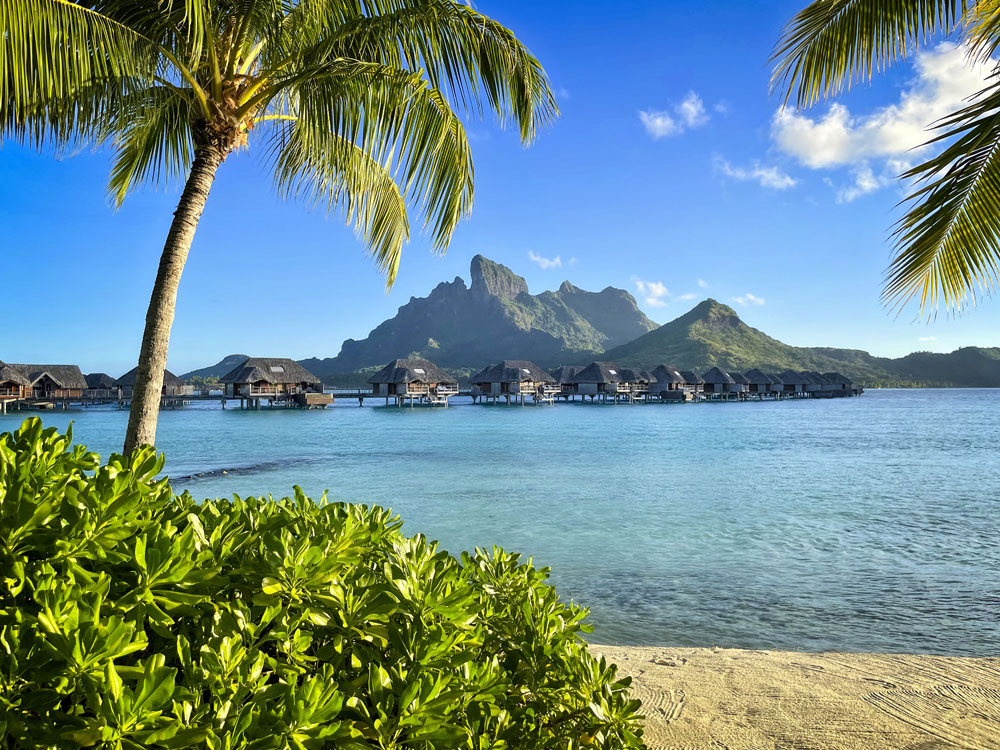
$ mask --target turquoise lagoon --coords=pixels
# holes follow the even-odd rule
[[[593,641],[605,643],[991,655],[1000,653],[1000,390],[875,390],[859,398],[762,403],[631,405],[482,406],[458,401],[448,408],[399,408],[342,403],[324,411],[243,411],[204,403],[161,413],[158,439],[176,490],[188,489],[197,497],[258,494],[287,495],[295,483],[315,498],[328,489],[332,499],[386,505],[402,515],[409,533],[422,532],[452,551],[496,544],[533,556],[536,564],[548,566],[562,595],[592,607]],[[119,449],[128,415],[111,406],[42,413],[45,423],[63,428],[73,419],[75,438],[104,455]],[[0,430],[13,430],[27,413],[0,416]]]

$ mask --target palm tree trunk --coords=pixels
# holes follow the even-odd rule
[[[154,444],[171,328],[174,317],[178,286],[193,238],[217,171],[225,156],[223,152],[211,146],[197,148],[194,161],[170,228],[162,254],[147,313],[124,448],[126,457],[139,446]]]

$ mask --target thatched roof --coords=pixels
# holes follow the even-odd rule
[[[681,371],[680,373],[684,380],[684,385],[697,385],[705,383],[702,378],[692,371]]]
[[[838,372],[831,372],[827,373],[824,373],[824,377],[828,383],[842,385],[853,385],[851,379]]]
[[[136,382],[138,367],[135,367],[120,377],[115,381],[115,385],[122,386],[134,386]],[[168,370],[164,369],[163,378],[163,385],[169,385],[174,386],[179,385],[183,385],[184,381],[179,378]]]
[[[734,371],[732,372],[728,372],[728,374],[735,384],[749,384],[750,381],[742,374],[738,372]]]
[[[256,383],[263,382],[271,384],[305,383],[314,384],[321,383],[320,379],[290,358],[276,358],[248,357],[242,364],[238,365],[220,379],[220,383]]]
[[[792,385],[801,385],[808,384],[810,381],[800,373],[792,370],[787,370],[779,376],[783,384]]]
[[[683,384],[685,381],[683,375],[679,372],[675,366],[668,364],[662,364],[655,367],[651,374],[656,378],[656,382],[661,383],[668,383]]]
[[[371,384],[419,382],[429,384],[440,383],[457,384],[457,380],[430,361],[422,359],[397,359],[390,362],[366,382]]]
[[[577,366],[561,366],[551,372],[551,374],[557,383],[562,384],[576,383],[575,376],[584,368]]]
[[[5,382],[9,382],[21,386],[29,386],[31,383],[25,375],[13,367],[0,361],[0,383]]]
[[[780,376],[775,374],[769,373],[765,373],[770,380],[772,384],[782,386],[784,385],[783,381]]]
[[[588,383],[609,384],[613,383],[624,382],[622,375],[622,369],[616,363],[600,362],[593,362],[581,370],[575,375],[574,382],[579,383]]]
[[[554,378],[533,362],[525,360],[504,360],[496,364],[489,366],[470,378],[470,383],[492,383],[496,382],[507,383],[521,382],[554,383]]]
[[[755,368],[746,373],[744,377],[748,384],[763,385],[768,385],[772,383],[771,377],[760,370]]]
[[[702,377],[705,384],[734,384],[734,380],[729,374],[718,367],[714,367],[705,372]]]
[[[85,375],[87,387],[93,389],[108,389],[115,386],[115,381],[112,377],[105,373],[91,373]]]
[[[807,377],[815,384],[819,384],[824,385],[829,384],[827,380],[821,373],[814,371],[806,371],[802,374]]]
[[[656,378],[649,372],[642,368],[626,368],[621,371],[622,382],[631,383],[651,383],[656,382]]]
[[[17,370],[33,384],[46,374],[58,387],[66,389],[83,389],[87,387],[86,380],[80,368],[76,365],[30,364],[16,364],[12,363],[7,366]]]

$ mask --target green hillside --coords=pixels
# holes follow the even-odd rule
[[[965,348],[949,354],[916,353],[897,359],[876,357],[862,350],[821,347],[796,347],[783,343],[744,323],[733,308],[708,298],[687,313],[623,345],[609,349],[602,358],[628,366],[651,367],[661,363],[670,363],[682,368],[702,372],[713,366],[744,372],[755,367],[767,371],[799,370],[838,371],[865,385],[900,386],[912,385],[935,386],[1000,387],[1000,349]]]

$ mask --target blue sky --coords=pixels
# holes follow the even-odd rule
[[[946,351],[965,345],[1000,346],[1000,305],[989,299],[961,317],[914,323],[915,309],[893,318],[879,303],[880,282],[891,251],[888,235],[904,190],[892,176],[914,159],[926,125],[975,89],[979,73],[965,68],[960,48],[934,47],[875,82],[806,112],[779,111],[781,100],[768,94],[768,55],[784,24],[803,3],[772,0],[686,4],[491,0],[476,7],[510,26],[542,60],[558,93],[562,116],[529,150],[489,121],[469,121],[476,165],[476,200],[472,218],[460,225],[446,257],[434,256],[420,235],[407,246],[397,283],[390,294],[356,238],[340,219],[277,200],[252,150],[230,157],[218,175],[181,284],[168,367],[178,373],[214,362],[230,352],[291,357],[335,356],[346,337],[360,338],[413,296],[425,296],[439,281],[468,276],[469,259],[479,252],[522,273],[534,293],[557,287],[565,278],[586,289],[627,287],[654,320],[666,323],[708,295],[734,306],[748,323],[790,344],[853,347],[893,357],[918,349]],[[134,365],[156,265],[180,186],[137,192],[116,212],[105,195],[108,153],[87,151],[58,159],[7,143],[0,152],[0,214],[5,272],[0,278],[0,360],[77,362],[85,369],[119,375]]]

